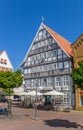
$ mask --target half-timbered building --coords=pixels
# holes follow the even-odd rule
[[[38,90],[42,91],[46,91],[54,89],[57,91],[64,92],[65,95],[63,103],[64,104],[72,106],[74,105],[74,89],[72,83],[72,81],[70,75],[72,72],[72,52],[71,43],[60,35],[47,26],[43,23],[42,22],[36,34],[35,38],[34,38],[30,47],[21,65],[23,67],[24,73],[25,89],[28,90],[35,89],[36,85],[38,88]]]

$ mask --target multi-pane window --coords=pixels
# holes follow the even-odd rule
[[[38,64],[38,60],[37,61],[36,59],[35,64]]]
[[[52,87],[53,85],[53,78],[52,77],[48,77],[47,80],[47,85],[48,87]]]
[[[44,45],[44,41],[41,41],[41,47],[45,46]]]
[[[54,78],[54,88],[58,91],[62,90],[61,89],[61,77],[59,76],[55,77]]]
[[[54,68],[56,71],[57,67],[57,63],[54,63]]]
[[[61,84],[61,78],[62,77],[58,76],[56,77],[55,78],[55,86],[60,86]]]
[[[58,49],[58,55],[61,55],[62,54],[62,50],[60,49]]]
[[[31,72],[32,74],[34,71],[34,67],[30,68]]]
[[[63,62],[59,62],[58,65],[58,69],[63,69]]]
[[[39,87],[41,84],[41,80],[39,79],[37,79],[38,85]]]
[[[28,80],[25,80],[25,85],[26,87],[30,87],[31,85],[30,86],[31,82],[29,78]]]
[[[37,43],[37,48],[36,49],[40,47],[40,42]]]
[[[40,66],[39,66],[36,68],[38,73],[39,71],[40,73]]]
[[[34,68],[31,68],[31,73],[35,72],[34,71]]]
[[[37,60],[41,59],[40,58],[40,54],[37,54]]]
[[[57,50],[53,50],[52,52],[52,56],[53,60],[56,60],[57,58]]]
[[[68,75],[62,77],[62,79],[63,83],[64,81],[63,85],[69,85],[70,81],[70,76],[66,76]]]
[[[31,86],[34,86],[34,80],[33,79],[29,80],[32,82],[30,82]]]
[[[31,60],[33,61],[34,60],[34,56],[31,56]]]
[[[24,74],[27,74],[27,69],[24,69]]]
[[[62,50],[60,49],[58,49],[58,59],[61,59],[62,57]]]
[[[57,54],[57,50],[53,50],[52,52],[52,56],[54,56],[54,58]]]
[[[46,52],[45,51],[44,54],[44,60],[47,56]]]
[[[44,58],[44,53],[41,53],[41,58]]]
[[[50,51],[49,50],[47,54],[48,58],[51,57],[52,52]]]
[[[27,71],[29,73],[31,73],[31,69],[29,67]]]
[[[37,43],[39,44],[39,49],[42,45],[41,42]]]
[[[70,76],[66,75],[67,76],[62,76],[62,89],[65,90],[69,90],[70,80]]]
[[[37,79],[34,79],[34,84],[35,86],[38,85]]]
[[[62,55],[58,55],[58,59],[62,59]]]
[[[63,102],[65,103],[69,103],[69,93],[65,92],[64,95]]]
[[[35,86],[40,86],[40,79],[32,79],[31,82],[31,86],[37,87]]]
[[[65,61],[64,64],[64,68],[68,68],[69,66],[69,65],[68,61]]]
[[[73,67],[73,62],[70,61],[69,64],[70,67]]]
[[[48,40],[48,45],[51,45],[52,44],[51,39],[50,37]]]
[[[48,46],[48,40],[45,40],[44,43],[45,46]]]
[[[47,65],[48,69],[49,70],[55,69],[54,68],[53,64],[49,64]]]
[[[47,87],[47,78],[42,78],[41,81],[41,85],[45,87]]]
[[[43,71],[47,71],[47,65],[44,65],[43,67]]]
[[[31,59],[30,64],[34,65],[34,56],[31,56]]]

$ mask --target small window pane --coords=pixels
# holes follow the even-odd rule
[[[59,69],[62,69],[63,68],[63,64],[64,63],[60,62],[58,64]]]
[[[64,62],[64,68],[68,68],[69,66],[68,61]]]
[[[61,55],[62,54],[62,50],[60,49],[58,49],[58,55]]]

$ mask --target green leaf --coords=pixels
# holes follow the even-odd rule
[[[72,78],[75,85],[77,85],[77,87],[83,89],[83,62],[79,62],[78,65],[79,65],[78,68],[73,69],[73,71],[71,75]]]

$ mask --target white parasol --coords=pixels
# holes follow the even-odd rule
[[[33,91],[27,92],[26,96],[27,95],[28,97],[28,95],[32,96],[36,96],[37,93],[37,96],[41,96],[43,94],[39,92],[35,93],[37,92],[34,90]]]
[[[47,92],[42,95],[47,95],[60,96],[64,96],[64,93],[53,90],[48,92]]]

